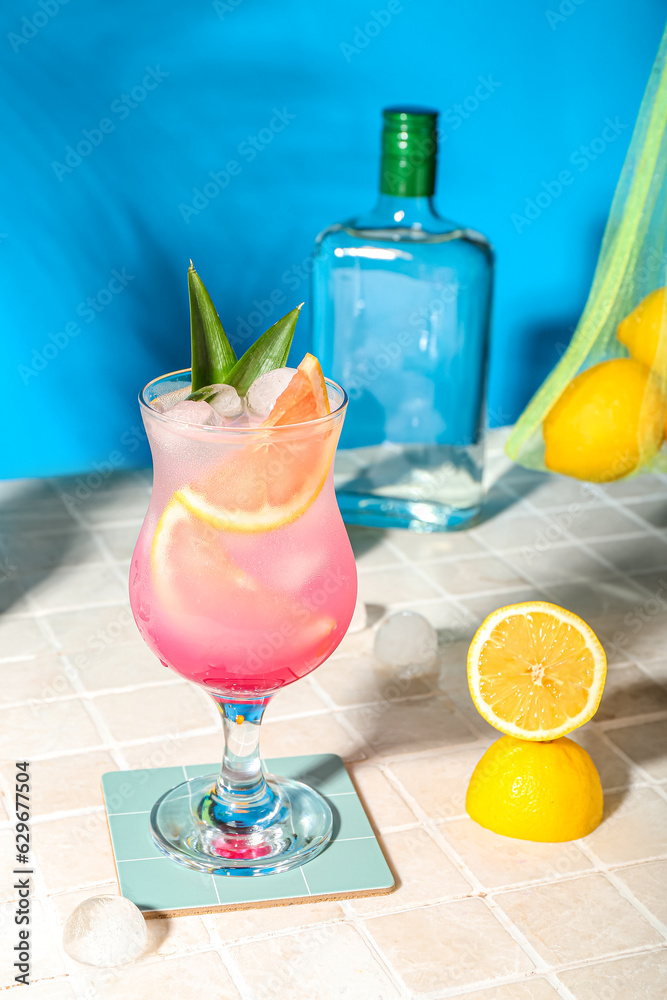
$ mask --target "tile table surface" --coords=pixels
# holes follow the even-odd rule
[[[0,483],[0,987],[15,995],[12,944],[17,895],[12,874],[14,761],[31,761],[33,894],[32,993],[37,1000],[147,1000],[159,995],[214,1000],[431,1000],[462,996],[484,1000],[657,1000],[667,995],[667,477],[655,475],[603,487],[584,484],[514,468],[502,455],[500,434],[490,442],[490,487],[483,521],[464,533],[432,535],[350,528],[369,625],[346,638],[327,664],[278,694],[267,711],[262,744],[266,757],[332,753],[343,757],[398,882],[392,895],[151,920],[149,953],[130,967],[100,971],[75,964],[61,949],[63,922],[81,899],[117,890],[100,783],[103,772],[198,765],[219,757],[221,738],[215,707],[204,693],[162,667],[142,644],[128,607],[128,563],[151,491],[148,471]],[[590,752],[601,774],[607,807],[601,827],[581,842],[538,844],[501,838],[475,825],[464,813],[465,790],[474,765],[496,735],[476,713],[466,688],[466,647],[484,615],[499,606],[533,598],[555,601],[585,617],[603,640],[610,661],[607,685],[599,711],[574,737]],[[381,665],[373,657],[373,633],[390,610],[417,609],[439,630],[438,662],[415,678]]]

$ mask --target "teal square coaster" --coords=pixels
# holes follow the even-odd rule
[[[388,893],[394,890],[394,879],[341,758],[330,753],[268,760],[264,763],[270,773],[304,781],[316,789],[327,799],[334,813],[334,828],[331,842],[321,854],[301,867],[284,873],[248,878],[200,873],[182,866],[163,855],[153,842],[149,832],[149,816],[156,799],[184,779],[218,771],[218,764],[110,772],[103,775],[102,784],[115,864],[121,893],[133,901],[148,917],[179,913],[192,913]]]

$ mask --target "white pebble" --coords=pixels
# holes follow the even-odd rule
[[[101,895],[88,898],[77,906],[67,919],[63,934],[63,946],[66,953],[80,963],[98,967],[110,967],[124,965],[135,960],[145,953],[148,946],[148,934],[144,917],[136,905],[123,896]]]
[[[431,664],[435,659],[437,651],[437,633],[428,620],[417,612],[401,611],[392,614],[384,621],[377,631],[374,642],[374,653],[377,659],[388,665],[398,667],[417,665],[423,666]]]

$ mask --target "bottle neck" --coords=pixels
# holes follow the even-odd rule
[[[399,226],[403,228],[421,228],[430,229],[434,220],[440,220],[434,205],[433,196],[399,196],[381,192],[372,213],[375,218],[382,221],[384,225]]]

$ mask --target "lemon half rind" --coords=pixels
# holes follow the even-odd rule
[[[602,696],[606,675],[606,654],[598,638],[590,627],[574,613],[547,602],[536,601],[502,607],[488,615],[477,630],[469,648],[467,660],[467,671],[469,690],[476,709],[489,724],[505,734],[529,741],[550,741],[566,735],[590,720],[597,710]],[[549,614],[576,629],[582,637],[593,658],[595,667],[593,684],[589,690],[587,701],[583,709],[560,726],[547,729],[527,730],[497,715],[480,695],[479,661],[482,648],[499,622],[513,615],[527,615],[538,612]]]

